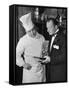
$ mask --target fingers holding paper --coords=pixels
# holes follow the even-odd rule
[[[44,58],[47,58],[41,62],[43,63],[49,63],[50,61],[50,56],[44,56]]]

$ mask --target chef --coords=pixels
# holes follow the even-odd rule
[[[36,27],[33,23],[31,17],[32,13],[30,12],[28,13],[27,13],[19,18],[20,22],[22,23],[22,25],[24,28],[26,32],[26,34],[22,37],[20,39],[17,45],[16,50],[16,65],[20,66],[19,67],[23,66],[23,74],[22,83],[35,83],[39,82],[37,83],[42,82],[46,82],[45,65],[40,63],[41,59],[37,57],[41,57],[42,55],[41,56],[42,52],[42,45],[45,40],[43,36],[37,32],[37,28]],[[22,56],[23,54],[23,58]]]

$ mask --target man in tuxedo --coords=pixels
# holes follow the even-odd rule
[[[47,59],[50,59],[50,63],[47,64],[47,70],[46,68],[47,73],[46,78],[47,76],[47,82],[66,82],[67,80],[67,73],[66,75],[67,71],[67,66],[66,62],[67,64],[66,57],[66,42],[65,37],[63,33],[63,31],[62,33],[58,27],[57,22],[55,19],[51,18],[49,18],[46,23],[47,31],[49,34],[50,36],[51,34],[51,39],[49,45],[49,56],[46,56]]]

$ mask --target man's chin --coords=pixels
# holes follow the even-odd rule
[[[52,35],[52,33],[49,33],[49,35]]]

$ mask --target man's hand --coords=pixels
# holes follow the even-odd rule
[[[46,56],[43,58],[47,58],[41,62],[43,63],[49,63],[50,61],[50,56]]]
[[[29,70],[33,67],[28,63],[25,63],[23,66],[25,69]]]

